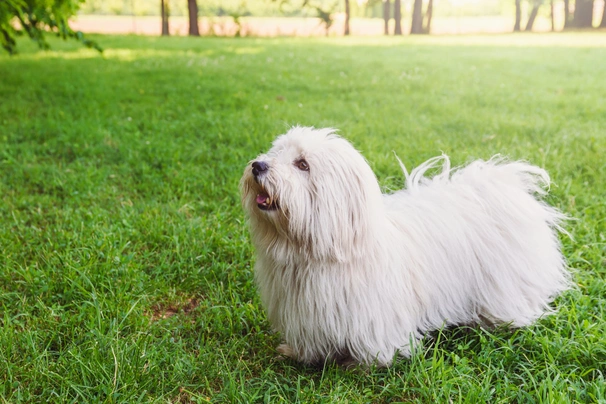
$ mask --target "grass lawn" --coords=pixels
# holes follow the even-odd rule
[[[19,57],[0,56],[0,402],[21,402],[398,402],[443,403],[606,402],[606,223],[606,34],[573,34],[400,38],[234,39],[216,38],[94,37],[107,49],[103,57],[72,42],[52,41],[53,52],[39,52],[27,41],[21,40]],[[258,299],[253,278],[253,251],[239,200],[238,181],[246,163],[268,147],[274,136],[295,124],[336,127],[364,153],[386,191],[404,183],[393,150],[409,168],[444,151],[456,165],[500,153],[546,167],[554,181],[548,201],[574,218],[567,227],[573,238],[561,237],[577,286],[557,299],[558,313],[522,330],[458,328],[437,333],[412,360],[399,359],[391,369],[345,370],[329,364],[321,370],[275,359],[280,336],[272,333]]]

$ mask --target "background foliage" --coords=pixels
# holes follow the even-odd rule
[[[1,0],[0,5],[0,43],[5,50],[12,54],[16,52],[16,36],[26,34],[42,48],[46,50],[49,46],[44,34],[48,31],[64,39],[71,38],[77,39],[86,46],[102,51],[96,42],[85,39],[83,33],[73,31],[70,27],[68,21],[77,11],[83,0]]]
[[[315,16],[315,10],[301,7],[305,0],[284,1],[280,0],[199,0],[200,16],[224,15],[229,12],[244,8],[249,16]],[[512,0],[438,0],[436,4],[436,14],[444,16],[486,15],[499,15],[506,12],[512,12],[514,4]],[[83,14],[130,15],[160,15],[159,0],[85,0],[81,10]],[[351,1],[352,16],[382,18],[382,2],[377,0],[360,2]],[[335,11],[343,13],[344,5],[342,0],[314,0],[313,4],[329,10],[336,4]],[[187,2],[183,0],[169,0],[172,15],[187,15]],[[403,0],[404,9],[410,10],[412,6],[412,0]]]

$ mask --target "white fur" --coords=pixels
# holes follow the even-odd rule
[[[409,356],[411,344],[427,333],[447,325],[483,323],[495,324],[506,323],[516,327],[528,325],[550,309],[549,304],[554,297],[569,286],[569,276],[557,236],[563,215],[536,198],[550,182],[545,170],[522,162],[508,162],[498,156],[488,161],[476,161],[463,168],[451,170],[448,156],[433,158],[407,174],[406,189],[383,195],[373,172],[363,157],[345,140],[334,134],[334,130],[296,127],[275,140],[270,151],[256,159],[269,164],[269,170],[256,181],[248,165],[241,182],[242,201],[250,220],[252,239],[257,250],[256,276],[262,300],[272,325],[282,333],[287,345],[281,347],[279,351],[305,363],[317,363],[328,359],[388,366],[397,352]],[[255,197],[263,191],[279,202],[279,209],[270,211],[259,210]],[[429,179],[424,173],[442,162],[442,172]],[[309,171],[301,171],[294,163],[303,157],[309,163]]]

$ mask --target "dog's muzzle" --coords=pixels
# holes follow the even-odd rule
[[[264,210],[274,210],[278,208],[277,202],[264,190],[258,193],[256,197],[256,202],[259,209]],[[269,165],[262,161],[255,161],[251,164],[252,166],[252,173],[255,180],[260,185],[260,179],[269,169]]]
[[[266,172],[269,168],[269,166],[267,163],[260,161],[254,161],[252,164],[252,173],[255,178],[255,179]]]

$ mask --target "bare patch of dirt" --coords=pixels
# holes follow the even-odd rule
[[[200,305],[201,297],[193,297],[184,301],[176,302],[162,303],[158,303],[153,306],[151,311],[148,315],[152,322],[155,322],[160,320],[169,318],[175,315],[180,314],[188,315],[196,308]]]

